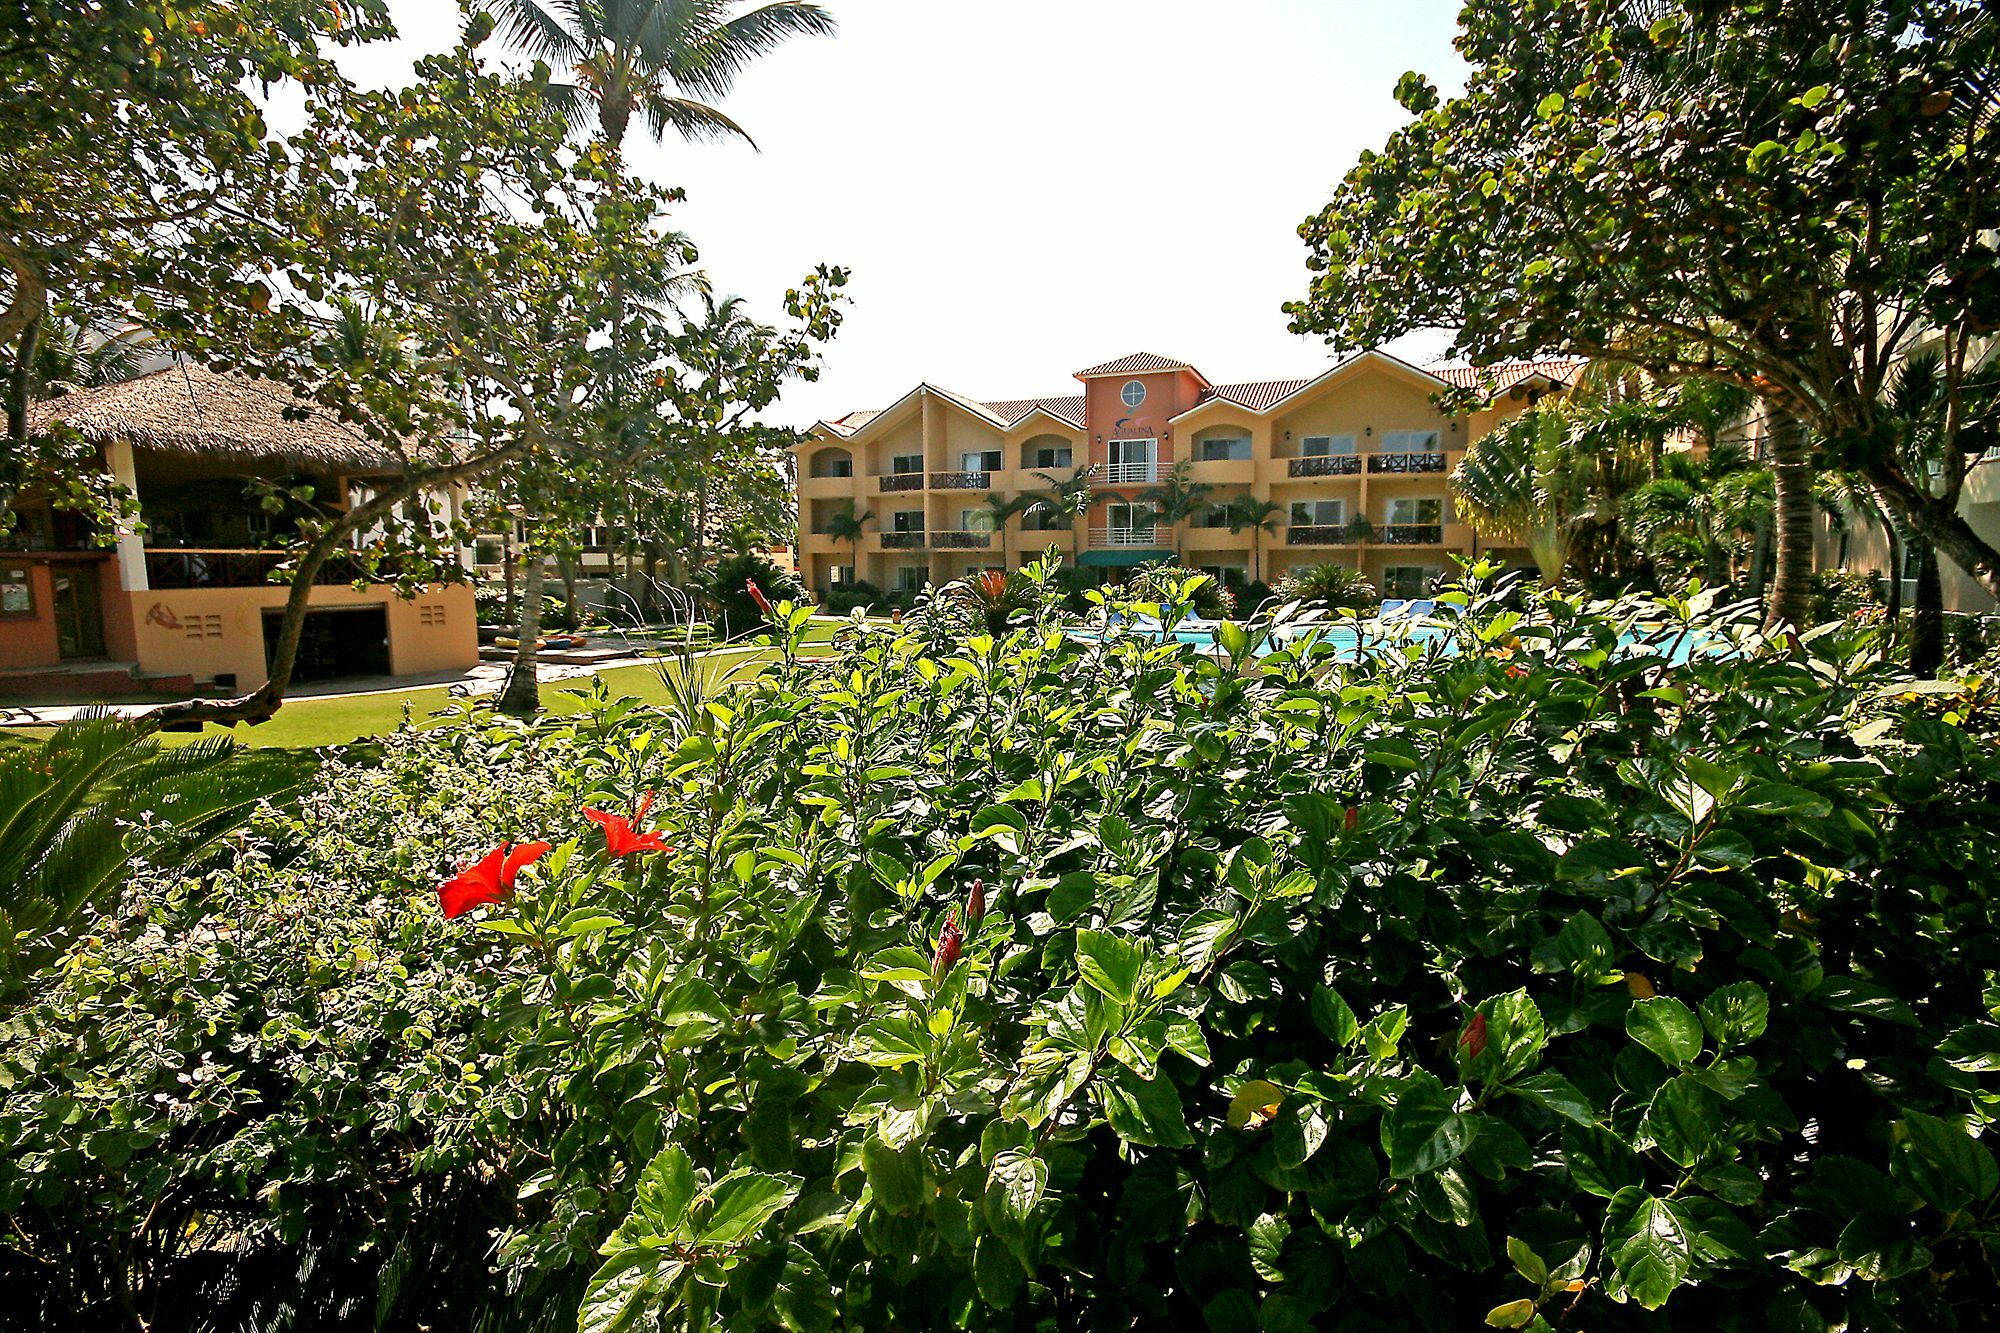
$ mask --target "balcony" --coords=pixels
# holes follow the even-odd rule
[[[1289,527],[1286,531],[1286,544],[1293,546],[1343,546],[1355,544],[1355,539],[1345,525],[1303,525]]]
[[[900,473],[884,475],[879,478],[879,488],[881,492],[901,492],[923,490],[925,485],[925,473]]]
[[[288,552],[238,549],[202,549],[148,548],[144,552],[148,586],[152,589],[185,589],[277,586],[271,574],[290,557]],[[312,581],[318,586],[338,586],[360,581],[375,582],[390,575],[369,575],[357,555],[336,553],[323,564]]]
[[[1371,474],[1381,473],[1398,474],[1441,473],[1446,470],[1446,457],[1443,453],[1425,452],[1381,453],[1369,456],[1368,469]]]
[[[879,534],[881,546],[885,550],[925,550],[927,535],[924,531],[886,531]]]
[[[950,471],[931,474],[931,488],[943,490],[982,490],[991,488],[993,473],[986,471]]]
[[[991,546],[991,533],[982,531],[964,530],[945,530],[932,535],[931,543],[932,549],[985,549]]]
[[[1345,454],[1293,458],[1288,461],[1288,475],[1292,477],[1357,476],[1363,469],[1359,455]]]
[[[1159,466],[1155,461],[1140,462],[1120,462],[1107,464],[1097,476],[1093,478],[1094,484],[1105,486],[1150,485],[1158,480]]]
[[[1094,547],[1106,548],[1125,547],[1151,547],[1158,543],[1158,528],[1154,526],[1092,526],[1090,530],[1090,544]]]
[[[1406,523],[1383,525],[1376,530],[1376,541],[1381,544],[1394,545],[1438,545],[1443,541],[1443,528],[1441,523]]]

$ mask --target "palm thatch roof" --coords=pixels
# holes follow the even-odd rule
[[[244,462],[268,460],[309,471],[351,473],[399,468],[399,457],[321,407],[298,419],[288,418],[308,407],[281,384],[183,363],[110,385],[73,391],[32,405],[30,431],[45,432],[58,421],[100,446],[122,438],[137,447],[197,458]]]

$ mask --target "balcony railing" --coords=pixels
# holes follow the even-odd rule
[[[1442,543],[1442,525],[1437,523],[1387,524],[1377,529],[1377,540],[1383,544],[1398,545],[1433,545]]]
[[[1093,526],[1090,530],[1091,545],[1097,547],[1147,547],[1156,545],[1158,541],[1158,528],[1154,526]]]
[[[1156,461],[1141,462],[1120,462],[1107,464],[1094,480],[1099,485],[1117,486],[1155,483],[1158,478],[1159,468]]]
[[[1446,468],[1446,458],[1443,453],[1431,452],[1375,453],[1369,456],[1368,468],[1371,473],[1443,473]]]
[[[931,546],[938,549],[984,549],[991,545],[991,533],[977,530],[944,530],[932,535]]]
[[[921,531],[885,531],[880,534],[882,547],[886,550],[919,550],[925,548],[927,533]]]
[[[879,489],[883,492],[899,492],[925,489],[925,473],[899,473],[884,475],[879,478]]]
[[[1345,525],[1302,525],[1289,527],[1286,534],[1287,544],[1297,546],[1341,545],[1354,545],[1355,539]]]
[[[1358,475],[1362,470],[1360,456],[1348,455],[1313,456],[1290,459],[1288,465],[1288,475],[1295,477],[1337,476]]]
[[[183,549],[157,548],[144,550],[148,587],[155,589],[184,589],[262,586],[275,583],[271,573],[290,557],[287,552],[232,549]],[[314,576],[314,585],[331,586],[389,577],[387,573],[370,576],[357,556],[338,553],[329,557]]]
[[[949,490],[953,489],[962,490],[989,489],[992,475],[989,471],[951,471],[931,474],[931,488]]]

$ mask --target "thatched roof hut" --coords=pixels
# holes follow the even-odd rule
[[[100,446],[120,438],[139,448],[186,457],[249,464],[265,461],[317,473],[362,473],[399,469],[399,458],[323,408],[310,407],[280,384],[183,363],[107,386],[77,390],[37,403],[30,410],[30,429],[40,433],[58,421]],[[287,409],[306,413],[300,420],[286,416]]]

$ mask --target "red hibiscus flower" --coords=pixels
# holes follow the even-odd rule
[[[438,891],[440,905],[445,918],[455,918],[476,907],[493,903],[511,895],[516,877],[521,869],[538,859],[552,848],[550,843],[538,841],[502,844],[440,885]]]
[[[750,597],[764,615],[769,618],[773,613],[773,607],[754,579],[746,579],[746,589]]]
[[[982,878],[975,878],[969,891],[965,910],[966,927],[976,930],[986,911],[984,886]]]
[[[638,832],[633,825],[645,817],[652,803],[653,793],[649,791],[643,796],[631,818],[588,807],[581,810],[585,817],[604,828],[607,854],[616,859],[639,853],[673,850],[657,832]]]
[[[949,912],[939,935],[933,959],[933,979],[941,982],[961,955],[964,936],[957,922],[957,910],[954,906]]]
[[[1346,807],[1344,814],[1344,827],[1346,831],[1352,832],[1358,828],[1359,820],[1359,810],[1355,807]]]
[[[1484,1014],[1475,1014],[1458,1041],[1468,1059],[1476,1059],[1486,1051],[1488,1044],[1488,1020]]]

